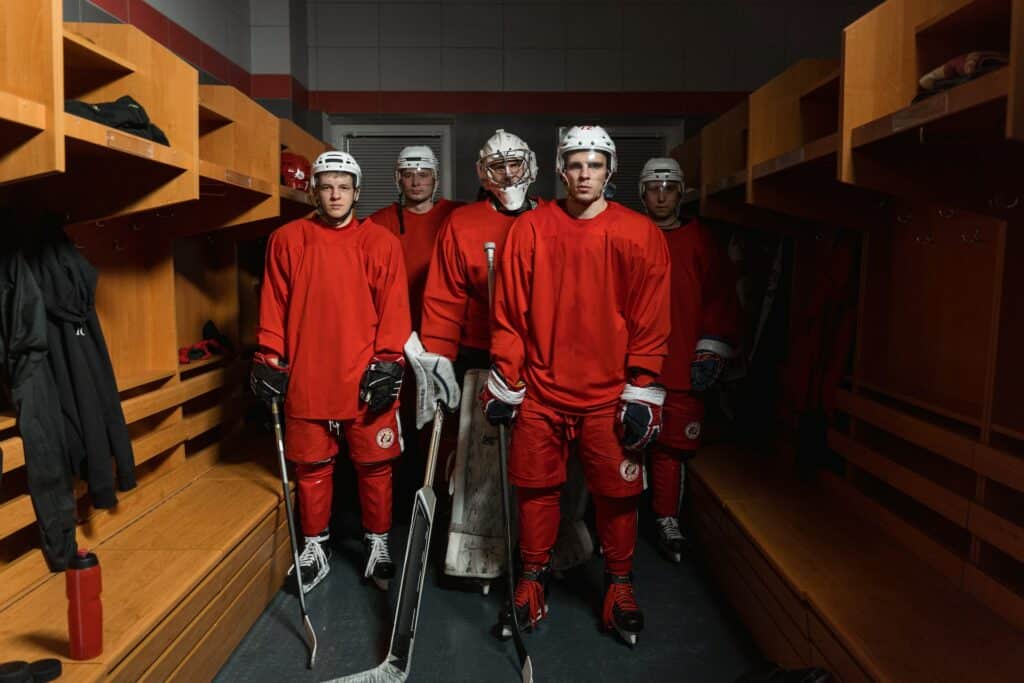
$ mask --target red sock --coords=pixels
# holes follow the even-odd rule
[[[560,517],[560,487],[542,488],[533,488],[517,487],[516,492],[518,500],[519,515],[520,547],[524,565],[543,565],[550,561],[551,551],[557,539]]]
[[[606,570],[612,574],[623,575],[630,573],[637,535],[637,522],[638,496],[616,498],[594,495],[597,530],[604,550]]]
[[[312,463],[295,463],[298,497],[298,503],[301,529],[304,536],[315,536],[328,529],[331,514],[333,487],[334,458],[327,461]]]
[[[390,530],[392,522],[392,483],[393,461],[388,461],[365,464],[355,464],[358,490],[362,514],[362,522],[366,531],[373,533],[384,533]]]

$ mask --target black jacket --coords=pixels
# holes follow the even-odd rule
[[[46,330],[50,364],[58,391],[60,408],[63,415],[67,452],[73,473],[87,481],[94,508],[109,508],[117,503],[111,457],[116,465],[118,490],[125,491],[136,487],[135,469],[131,443],[124,419],[110,358],[94,307],[97,273],[59,228],[40,230],[41,238],[24,249],[26,260],[40,288],[46,309]]]
[[[75,528],[75,508],[70,465],[66,456],[63,423],[58,410],[57,388],[47,360],[46,316],[42,295],[21,253],[12,249],[0,252],[0,359],[4,376],[18,419],[18,426],[24,445],[27,481],[41,536],[41,548],[51,571],[62,571],[76,551]]]

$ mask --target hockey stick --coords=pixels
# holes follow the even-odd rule
[[[311,623],[304,598],[304,589],[299,561],[299,552],[290,493],[290,489],[286,466],[280,411],[277,398],[270,403],[272,412],[285,506],[293,557],[293,566],[297,581],[300,607],[310,653],[308,668],[312,669],[315,663],[317,648],[317,643],[315,631]]]
[[[436,503],[436,497],[432,487],[441,437],[444,413],[441,403],[436,402],[423,486],[416,492],[406,548],[404,563],[389,650],[383,662],[373,669],[331,680],[327,683],[401,683],[407,679],[410,667],[423,587],[428,565],[427,561]]]
[[[533,669],[532,662],[523,641],[514,600],[515,588],[513,553],[511,537],[511,509],[508,476],[508,453],[507,424],[499,423],[499,460],[501,491],[503,507],[504,527],[506,554],[507,584],[511,615],[513,623],[512,635],[521,668],[522,683],[533,683]],[[494,242],[485,242],[484,247],[487,259],[489,299],[493,308],[495,283],[494,254],[496,246]]]

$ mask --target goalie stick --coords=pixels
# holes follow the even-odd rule
[[[271,407],[285,506],[293,557],[294,567],[298,589],[300,609],[310,653],[308,668],[312,669],[314,665],[317,651],[317,643],[315,631],[311,623],[304,598],[304,589],[299,561],[299,553],[288,479],[284,449],[279,400],[275,399],[271,403]]]
[[[404,563],[389,650],[383,662],[373,669],[333,679],[327,683],[402,683],[408,678],[419,614],[422,591],[428,566],[427,560],[436,504],[436,497],[432,487],[440,443],[444,411],[439,400],[436,404],[423,486],[416,492],[406,548]]]
[[[522,683],[533,683],[533,670],[532,661],[523,642],[515,604],[515,583],[513,553],[511,537],[511,509],[508,476],[508,426],[502,422],[499,426],[499,459],[501,490],[503,509],[505,543],[506,547],[506,568],[508,595],[513,623],[512,635],[521,669]],[[488,268],[488,287],[493,316],[495,281],[494,253],[496,246],[494,242],[486,242],[484,246]]]

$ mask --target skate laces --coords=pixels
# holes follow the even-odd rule
[[[609,589],[609,594],[611,597],[611,601],[623,611],[638,611],[639,607],[635,600],[632,583],[612,583]]]
[[[668,540],[674,540],[683,541],[684,537],[680,530],[678,520],[674,517],[661,517],[656,520],[663,536]]]
[[[538,568],[531,570],[525,570],[518,582],[513,599],[516,608],[526,606],[528,609],[530,623],[534,624],[542,618],[545,603],[544,586],[540,579],[542,568]]]
[[[365,576],[368,577],[372,574],[373,568],[379,563],[392,563],[388,545],[388,533],[379,534],[368,533],[364,536],[370,544],[370,549]]]
[[[322,542],[319,537],[307,537],[304,546],[303,550],[299,557],[299,567],[324,566],[327,562],[327,558],[322,547]]]

